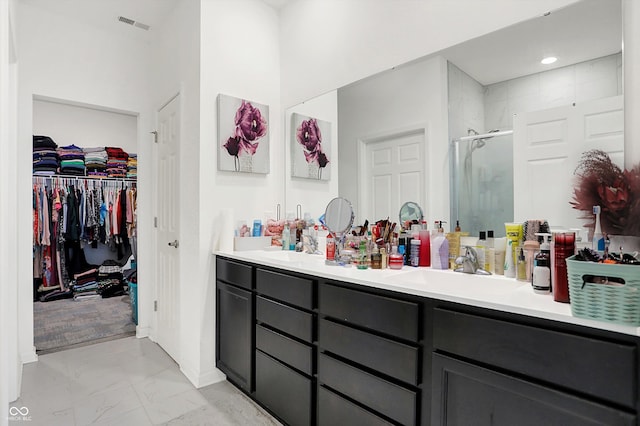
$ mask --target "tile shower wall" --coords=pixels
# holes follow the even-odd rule
[[[513,129],[513,113],[534,111],[618,95],[622,94],[622,54],[615,54],[569,66],[483,86],[453,64],[449,64],[449,124],[451,139],[466,135],[469,127],[481,133],[494,129]],[[512,136],[489,140],[483,148],[474,150],[472,155],[469,154],[470,142],[460,143],[460,151],[458,173],[460,203],[458,216],[464,228],[475,234],[480,230],[495,229],[497,236],[504,235],[503,222],[513,220],[513,199]]]

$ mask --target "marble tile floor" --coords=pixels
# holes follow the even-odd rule
[[[9,425],[52,426],[112,425],[122,426],[165,425],[211,425],[220,426],[243,425],[275,426],[281,424],[226,381],[199,389],[195,388],[179,370],[178,366],[159,346],[147,339],[128,337],[39,356],[38,362],[25,365],[23,371],[21,397],[10,405]],[[28,408],[28,414],[23,418],[18,409],[24,414]]]

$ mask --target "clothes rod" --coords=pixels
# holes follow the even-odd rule
[[[32,175],[32,178],[47,179],[55,179],[78,180],[105,181],[120,182],[120,181],[127,182],[137,182],[137,178],[129,178],[113,177],[91,176],[85,176],[63,175]]]
[[[501,131],[489,133],[475,135],[471,135],[458,138],[455,139],[451,142],[457,142],[477,139],[488,138],[500,136],[510,135],[513,134],[513,130],[503,130],[505,131]]]

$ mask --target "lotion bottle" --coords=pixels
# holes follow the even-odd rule
[[[513,242],[511,239],[507,239],[507,244],[505,257],[504,270],[504,276],[510,278],[516,278],[516,270],[513,256],[511,255],[513,248]]]
[[[434,236],[432,240],[431,255],[431,267],[435,269],[448,269],[449,259],[449,250],[448,241],[445,237],[444,230],[442,227],[442,222],[439,222],[439,226],[437,228],[437,232]]]
[[[550,244],[546,237],[551,235],[547,233],[537,233],[535,234],[544,236],[544,240],[540,246],[540,252],[535,257],[535,265],[533,269],[533,273],[532,286],[535,293],[547,294],[550,293],[552,284],[551,280],[550,255]]]
[[[488,270],[488,266],[486,262],[486,231],[479,231],[479,238],[477,242],[475,247],[477,254],[477,258],[479,267],[485,270]]]

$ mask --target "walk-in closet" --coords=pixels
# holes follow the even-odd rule
[[[33,100],[33,167],[32,188],[33,210],[33,262],[34,342],[37,353],[47,353],[89,343],[134,335],[137,321],[137,117],[129,113],[104,109],[99,106],[79,104],[65,100],[39,98]]]

